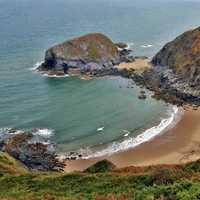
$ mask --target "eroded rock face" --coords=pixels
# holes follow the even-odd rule
[[[64,71],[66,74],[69,68],[78,68],[83,71],[97,70],[111,67],[116,64],[120,63],[120,54],[118,50],[116,45],[106,36],[100,33],[93,33],[77,38],[73,39],[57,45],[47,50],[45,56],[45,61],[39,68],[39,70],[43,70]]]
[[[143,73],[143,76],[139,77],[140,82],[147,86],[149,89],[154,91],[156,97],[164,99],[169,102],[181,105],[186,103],[200,105],[200,28],[188,31],[179,36],[174,40],[165,45],[154,57],[152,60],[153,68],[148,70]]]
[[[193,86],[198,86],[200,83],[200,27],[193,30],[190,30],[186,32],[179,36],[174,40],[165,45],[157,55],[152,59],[152,63],[155,65],[165,66],[169,66],[173,71],[175,73],[179,75],[179,77],[185,78],[185,80]]]

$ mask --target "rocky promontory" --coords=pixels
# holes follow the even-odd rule
[[[200,105],[200,28],[197,28],[186,32],[179,36],[174,40],[166,44],[153,58],[151,62],[154,66],[150,69],[145,71],[141,77],[137,78],[150,89],[154,91],[156,96],[163,98],[168,101],[173,103],[184,104],[186,103]]]
[[[7,153],[25,165],[28,169],[32,170],[49,171],[62,171],[65,165],[64,162],[60,161],[56,153],[56,151],[55,144],[52,143],[48,140],[40,136],[36,135],[36,130],[28,131],[23,131],[11,129],[5,129],[3,133],[0,138],[0,151],[6,152]]]

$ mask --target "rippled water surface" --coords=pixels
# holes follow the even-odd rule
[[[42,61],[46,49],[55,44],[75,36],[91,32],[102,32],[108,35],[115,41],[121,41],[129,43],[135,55],[146,55],[151,57],[165,43],[183,31],[200,24],[200,3],[196,1],[168,0],[122,0],[42,0],[0,0],[0,97],[0,128],[8,127],[20,129],[44,128],[53,130],[52,138],[58,143],[59,149],[63,151],[96,146],[100,144],[105,144],[123,140],[130,136],[135,136],[158,123],[169,115],[169,108],[164,103],[156,101],[150,98],[144,101],[138,100],[139,88],[133,85],[130,81],[117,77],[108,77],[86,81],[75,78],[47,78],[30,70],[37,62]]]

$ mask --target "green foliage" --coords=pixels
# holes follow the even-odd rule
[[[16,175],[18,175],[26,173],[27,171],[23,165],[19,162],[10,156],[6,153],[2,152],[0,152],[0,176],[7,174]]]
[[[200,160],[197,160],[199,161],[189,163],[184,166],[184,170],[190,172],[200,172]]]
[[[113,164],[106,161],[101,161],[98,165],[94,165],[85,173],[75,173],[67,174],[51,172],[44,173],[28,172],[14,176],[10,174],[2,172],[2,176],[0,178],[0,200],[23,200],[27,199],[32,200],[90,200],[98,200],[196,200],[200,199],[200,176],[199,167],[200,163],[199,161],[187,164],[183,166],[169,166],[148,168],[148,172],[144,169],[142,170],[146,172],[122,172],[124,171],[117,172],[117,170],[111,171],[109,167]],[[7,160],[6,157],[0,155],[0,162],[5,161],[6,166],[12,164],[12,160]]]
[[[169,169],[161,169],[163,168],[155,170],[154,170],[152,174],[152,178],[154,183],[157,184],[168,184],[173,183],[173,178],[172,171]]]
[[[85,172],[92,173],[103,173],[111,171],[115,168],[115,165],[112,165],[114,164],[106,160],[101,160],[103,161],[100,161],[91,166],[85,170]]]

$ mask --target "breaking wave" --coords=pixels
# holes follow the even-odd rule
[[[157,125],[150,128],[146,130],[141,134],[135,137],[129,137],[125,140],[121,142],[114,142],[103,149],[95,152],[88,148],[80,150],[80,152],[83,156],[84,159],[94,158],[95,157],[99,157],[112,154],[118,152],[123,151],[128,149],[133,148],[139,145],[152,139],[156,136],[162,133],[169,128],[176,124],[179,119],[180,119],[180,115],[177,114],[179,113],[181,114],[176,106],[173,106],[172,112],[170,112],[170,116],[168,118],[162,119],[160,123]],[[128,136],[128,134],[125,135]]]

